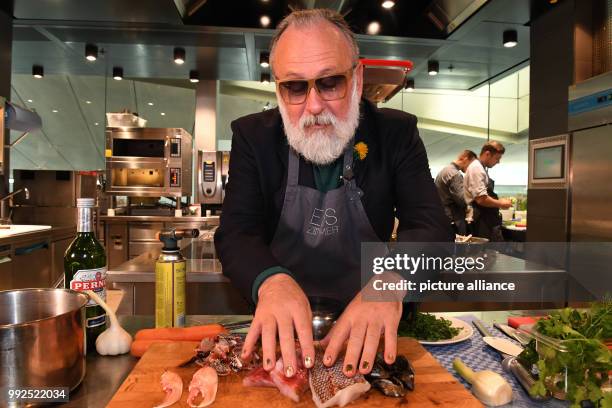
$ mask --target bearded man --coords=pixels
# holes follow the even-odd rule
[[[315,356],[310,299],[334,299],[342,305],[342,313],[333,328],[322,343],[325,348],[322,362],[328,366],[334,363],[348,340],[342,369],[347,376],[371,371],[380,338],[384,335],[384,359],[391,364],[396,356],[397,327],[402,313],[402,300],[369,302],[363,299],[360,270],[361,242],[389,242],[396,215],[399,220],[398,241],[435,242],[452,240],[453,236],[432,179],[424,146],[418,134],[415,116],[397,110],[381,109],[362,99],[363,71],[355,38],[343,18],[329,9],[294,11],[280,23],[271,44],[271,65],[276,82],[278,108],[240,118],[231,124],[233,135],[228,184],[219,227],[214,238],[224,273],[238,290],[256,305],[255,315],[243,349],[243,357],[249,357],[261,337],[264,369],[271,370],[275,365],[277,336],[280,344],[285,376],[295,375],[299,355],[306,367],[312,367]],[[296,353],[294,330],[300,343],[301,353]]]

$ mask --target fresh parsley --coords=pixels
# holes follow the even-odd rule
[[[436,316],[426,313],[416,312],[410,321],[400,321],[398,332],[398,336],[412,337],[419,340],[430,341],[446,340],[455,337],[460,331],[460,329],[451,326],[451,321],[443,318],[437,318]]]
[[[581,311],[570,308],[566,308],[552,314],[548,318],[539,320],[536,326],[538,332],[554,339],[560,340],[559,347],[552,347],[541,342],[538,346],[539,358],[536,365],[539,377],[530,393],[544,396],[547,390],[564,390],[566,385],[565,375],[567,372],[567,391],[566,398],[572,403],[571,408],[579,408],[583,401],[591,401],[595,406],[610,407],[612,400],[612,392],[603,393],[600,387],[608,381],[608,374],[612,369],[612,353],[602,341],[612,337],[612,299],[607,299],[601,302],[594,303],[588,311]],[[529,344],[523,359],[532,361],[534,344]]]

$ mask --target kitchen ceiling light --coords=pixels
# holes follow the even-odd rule
[[[57,109],[53,109],[52,112],[54,113],[58,113],[58,110]]]
[[[189,74],[189,78],[190,82],[194,83],[198,83],[199,81],[199,72],[196,70],[191,70]]]
[[[148,102],[148,104],[147,102],[148,106],[154,106],[154,103],[152,102]]]
[[[174,48],[174,62],[179,65],[182,65],[185,61],[185,55],[186,57],[185,49],[179,47],[175,47],[177,48]]]
[[[381,5],[382,5],[382,7],[386,9],[390,9],[394,7],[395,5],[395,1],[389,0],[385,0],[387,1],[383,1]]]
[[[160,114],[161,116],[165,116],[165,112],[161,112]]]
[[[260,80],[260,82],[266,84],[270,83],[270,74],[268,73],[261,73]]]
[[[32,99],[28,99],[27,102],[31,103],[34,101]]]
[[[428,62],[428,73],[430,76],[434,76],[438,74],[439,70],[439,62],[435,60],[431,60],[429,61]]]
[[[406,84],[405,89],[409,92],[413,92],[414,90],[415,83],[414,79],[408,79]]]
[[[87,99],[86,104],[91,104],[92,102],[88,100]]]
[[[44,70],[43,66],[38,65],[34,65],[32,68],[32,74],[34,78],[40,79],[44,77]]]
[[[97,126],[100,124],[97,122],[95,122],[94,125]]]
[[[85,49],[85,57],[88,61],[92,62],[97,60],[98,56],[98,48],[96,45],[92,44],[86,44]]]
[[[378,22],[374,21],[367,26],[367,33],[371,35],[375,35],[379,33],[381,28],[380,24]]]
[[[113,67],[113,79],[116,80],[122,80],[123,78],[123,69],[120,67]]]
[[[260,55],[260,66],[263,68],[268,68],[269,66],[269,53],[267,52],[261,52]]]
[[[515,30],[507,30],[503,32],[503,43],[504,47],[509,48],[515,47],[518,43],[517,35],[517,31]]]
[[[269,26],[271,22],[270,17],[266,15],[262,15],[260,18],[260,23],[262,27],[267,27]]]

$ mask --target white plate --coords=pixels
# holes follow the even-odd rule
[[[420,344],[427,345],[446,345],[458,343],[466,340],[470,338],[473,334],[473,330],[472,326],[468,323],[462,320],[451,317],[443,317],[447,320],[451,321],[451,326],[457,328],[461,329],[457,335],[450,339],[434,341],[418,340]],[[439,318],[441,316],[436,316]]]
[[[527,227],[519,227],[515,225],[509,225],[504,227],[507,228],[505,229],[516,231],[526,231],[527,229]]]

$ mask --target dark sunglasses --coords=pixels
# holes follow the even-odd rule
[[[318,95],[325,101],[332,101],[342,99],[346,96],[349,82],[357,65],[355,65],[345,72],[307,80],[295,80],[277,81],[277,87],[281,96],[285,103],[293,105],[298,105],[305,102],[309,94],[310,90],[314,87]]]

